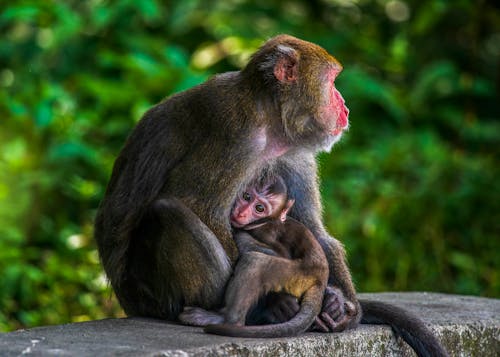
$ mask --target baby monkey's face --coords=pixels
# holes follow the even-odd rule
[[[259,191],[255,188],[247,188],[237,199],[233,207],[230,218],[232,227],[241,228],[259,219],[270,217],[274,218],[279,217],[285,207],[286,199],[285,195],[281,194],[276,194],[272,192],[263,192]]]

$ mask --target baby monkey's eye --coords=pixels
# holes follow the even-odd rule
[[[251,200],[251,196],[248,192],[244,192],[242,196],[245,201],[249,201]]]
[[[261,204],[257,204],[255,207],[255,210],[259,213],[263,213],[265,211],[265,207]]]

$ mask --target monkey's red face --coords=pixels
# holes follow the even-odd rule
[[[254,189],[249,189],[242,193],[236,201],[230,216],[231,225],[234,227],[239,228],[243,227],[259,219],[277,215],[283,206],[284,204],[284,199],[283,195],[275,194],[263,194]]]
[[[341,70],[336,67],[329,69],[326,75],[326,84],[323,91],[324,103],[320,109],[320,123],[324,126],[327,131],[329,136],[328,140],[328,147],[332,145],[339,140],[343,132],[348,129],[349,124],[348,120],[349,110],[345,104],[345,100],[335,86],[335,80]]]

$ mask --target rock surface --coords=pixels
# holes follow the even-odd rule
[[[93,321],[54,326],[46,326],[0,334],[0,356],[19,356],[24,355],[47,356],[55,355],[66,356],[250,356],[413,356],[413,352],[400,338],[396,338],[388,326],[362,325],[357,329],[340,333],[323,334],[319,333],[308,333],[299,337],[274,339],[248,339],[224,337],[205,334],[200,328],[182,326],[158,320],[139,318],[124,318]],[[443,343],[452,356],[500,356],[500,300],[476,297],[428,293],[378,293],[376,294],[359,294],[363,298],[389,302],[417,313],[427,324]]]

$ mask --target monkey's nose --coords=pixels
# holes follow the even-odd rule
[[[232,217],[237,218],[243,217],[244,215],[243,211],[237,208],[233,210]]]

